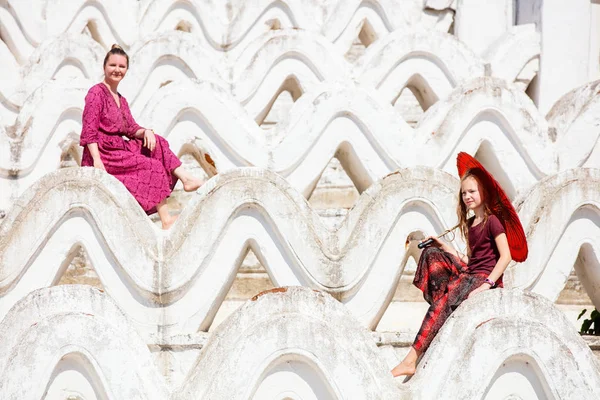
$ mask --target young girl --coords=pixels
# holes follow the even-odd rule
[[[502,275],[512,259],[505,228],[497,216],[491,210],[491,198],[498,199],[499,185],[489,184],[491,177],[482,167],[467,170],[462,177],[457,210],[460,231],[467,243],[467,254],[462,254],[447,243],[433,236],[428,238],[433,240],[432,246],[426,247],[421,255],[413,283],[423,292],[425,299],[430,305],[414,342],[408,354],[392,371],[393,376],[411,375],[415,373],[417,360],[426,350],[448,317],[466,298],[474,296],[479,293],[502,285]],[[466,216],[471,210],[475,214],[470,219]],[[480,164],[465,153],[460,154],[468,157],[480,166]]]

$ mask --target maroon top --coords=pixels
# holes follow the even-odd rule
[[[120,106],[116,103],[109,90],[102,82],[93,86],[89,91],[85,99],[85,106],[82,118],[82,130],[80,138],[80,145],[84,147],[81,166],[93,166],[93,160],[87,145],[91,143],[97,143],[100,157],[108,173],[114,176],[125,185],[147,213],[152,213],[156,211],[155,206],[164,199],[169,196],[177,180],[172,171],[182,164],[174,153],[169,149],[168,141],[156,134],[156,148],[151,152],[143,146],[142,139],[135,138],[135,133],[142,127],[136,123],[132,116],[126,99],[119,94]]]
[[[476,226],[469,227],[468,237],[469,245],[471,253],[469,259],[468,267],[471,274],[487,274],[491,273],[497,262],[500,256],[495,240],[496,237],[502,233],[505,233],[505,229],[499,220],[495,215],[490,215],[485,223],[481,223]]]

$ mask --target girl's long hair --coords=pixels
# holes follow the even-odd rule
[[[468,210],[462,199],[462,183],[468,178],[474,178],[477,183],[484,211],[484,217],[483,224],[487,223],[488,216],[492,213],[491,212],[488,201],[489,200],[489,196],[485,186],[482,181],[483,173],[480,169],[475,168],[467,170],[461,179],[461,186],[458,193],[458,199],[457,214],[460,232],[467,246],[467,252],[470,253],[470,249],[468,241],[468,231],[473,222],[474,218],[468,218]]]

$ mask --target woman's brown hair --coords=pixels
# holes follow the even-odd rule
[[[126,52],[117,44],[113,44],[110,49],[107,53],[104,59],[103,66],[104,67],[105,67],[107,63],[110,56],[113,55],[120,55],[125,57],[127,61],[127,68],[129,68],[129,58]]]
[[[457,214],[460,232],[467,246],[467,252],[469,252],[468,231],[473,221],[473,219],[467,217],[468,213],[468,210],[462,199],[462,182],[469,178],[473,178],[476,180],[484,209],[484,219],[482,222],[484,225],[487,221],[487,219],[491,212],[488,202],[489,196],[485,186],[482,182],[483,174],[481,170],[475,168],[467,170],[461,179],[461,187],[459,188],[458,197]]]

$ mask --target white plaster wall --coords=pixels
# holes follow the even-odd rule
[[[476,53],[481,54],[495,41],[499,38],[514,25],[514,0],[457,0],[454,30],[456,37],[467,45]]]
[[[109,296],[99,291],[78,284],[36,290],[20,301],[0,323],[0,395],[7,400],[27,398],[62,398],[66,395],[104,399],[238,399],[267,398],[410,399],[458,398],[495,398],[503,393],[521,398],[594,398],[598,396],[600,377],[597,361],[587,346],[555,307],[542,297],[515,290],[493,290],[466,301],[446,324],[419,365],[417,375],[407,383],[394,382],[388,369],[396,360],[377,345],[371,333],[357,324],[344,306],[327,294],[300,287],[282,288],[260,294],[247,302],[205,340],[189,335],[181,335],[162,343],[174,350],[187,343],[203,348],[188,368],[187,379],[169,386],[162,375],[171,375],[150,360],[150,351]],[[497,340],[499,332],[504,340]]]
[[[582,85],[597,76],[598,48],[597,4],[593,5],[590,0],[575,0],[567,2],[559,0],[518,1],[517,24],[535,23],[541,35],[542,49],[540,63],[540,71],[530,90],[533,98],[542,113],[546,113],[558,99],[572,89]]]
[[[589,350],[555,307],[532,292],[556,300],[574,267],[596,307],[600,297],[598,265],[600,163],[598,82],[599,34],[599,5],[581,0],[519,2],[514,11],[512,1],[315,1],[133,1],[7,0],[0,3],[0,210],[0,399],[78,396],[85,398],[377,398],[458,398],[465,390],[475,398],[537,398],[598,397],[598,367]],[[399,360],[376,345],[368,330],[376,327],[388,307],[414,249],[405,246],[407,236],[416,231],[434,233],[453,225],[457,183],[454,159],[458,150],[473,153],[499,179],[518,209],[532,250],[528,262],[510,267],[506,285],[531,291],[497,291],[467,302],[447,324],[411,382],[393,382],[388,370]],[[162,133],[177,153],[209,151],[221,173],[185,201],[178,221],[168,233],[158,230],[117,180],[93,169],[59,169],[61,154],[76,153],[85,90],[101,78],[100,62],[112,42],[120,42],[131,54],[132,68],[122,87],[139,122]],[[254,252],[274,285],[298,285],[306,287],[256,297],[215,328],[213,322],[249,248]],[[338,174],[327,183],[351,182],[361,194],[353,208],[334,226],[325,224],[307,201],[332,158],[336,156],[350,178]],[[85,248],[105,293],[75,286],[54,288],[80,245]],[[408,85],[426,110],[410,125],[395,100]],[[271,109],[282,89],[293,92],[284,107]],[[414,307],[397,307],[397,320],[414,316]],[[345,56],[357,40],[364,48],[355,59]],[[457,359],[469,374],[452,376]],[[523,92],[541,69],[531,89],[536,105]],[[266,130],[262,123],[268,113],[274,119]],[[446,33],[454,21],[454,35]]]

